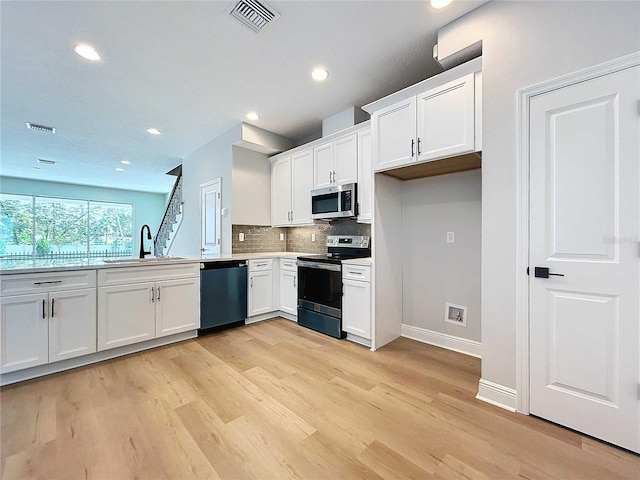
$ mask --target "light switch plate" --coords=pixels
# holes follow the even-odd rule
[[[284,241],[284,233],[280,233],[279,235],[280,241]]]
[[[314,242],[316,241],[316,235],[317,234],[313,233],[311,235],[311,241]]]

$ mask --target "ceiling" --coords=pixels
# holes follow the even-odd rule
[[[0,6],[1,29],[0,170],[1,175],[152,192],[169,192],[174,181],[164,173],[181,163],[181,159],[235,125],[243,121],[299,141],[320,131],[321,120],[353,106],[361,106],[437,73],[442,70],[430,56],[437,30],[485,1],[458,1],[443,10],[434,10],[424,1],[273,1],[268,2],[281,16],[257,34],[227,14],[232,1],[1,1]],[[95,64],[74,54],[72,47],[81,41],[93,45],[103,58]],[[323,64],[330,72],[328,80],[321,84],[310,79],[311,68]],[[26,129],[26,121],[56,127],[55,135]],[[251,110],[260,113],[260,120],[250,121],[244,116]],[[146,133],[148,127],[158,128],[163,134],[156,136]],[[56,161],[56,165],[39,165],[38,158]],[[131,165],[121,165],[120,160],[129,160]]]

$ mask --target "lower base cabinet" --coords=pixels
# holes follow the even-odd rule
[[[96,288],[0,297],[0,330],[0,373],[7,373],[93,353],[96,351]]]
[[[280,275],[279,279],[280,297],[280,310],[293,316],[297,316],[297,298],[298,294],[297,289],[297,267],[295,259],[280,259]]]
[[[248,310],[247,317],[259,315],[273,311],[273,259],[267,259],[263,260],[249,260],[248,291]]]
[[[200,277],[196,264],[171,268],[163,267],[140,267],[110,272],[99,272],[98,303],[98,351],[119,347],[200,328],[199,298],[200,292]]]
[[[367,340],[371,340],[371,299],[370,266],[364,265],[355,265],[343,264],[343,288],[342,329],[348,333],[362,338]]]

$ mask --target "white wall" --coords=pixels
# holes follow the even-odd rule
[[[232,150],[233,161],[232,166],[232,204],[231,215],[232,223],[238,225],[271,225],[271,212],[270,208],[271,196],[271,186],[270,163],[267,155],[244,148],[234,146]]]
[[[517,90],[549,79],[640,50],[640,2],[537,2],[489,2],[453,23],[447,30],[447,35],[439,39],[439,48],[447,49],[446,44],[450,41],[460,44],[471,44],[481,38],[483,42],[483,157],[482,180],[482,379],[511,388],[516,387],[516,278],[527,273],[516,271],[517,219]]]
[[[480,341],[481,326],[480,319],[480,283],[481,227],[481,169],[446,175],[406,181],[402,185],[402,237],[403,293],[403,324],[409,325],[474,341]],[[468,307],[466,327],[444,322],[446,302]],[[455,243],[446,243],[446,232],[455,232]]]
[[[232,164],[233,158],[232,145],[241,139],[241,123],[190,154],[183,161],[183,222],[176,236],[171,251],[172,255],[181,256],[200,256],[200,185],[221,177],[222,202],[221,207],[231,210],[232,200]],[[222,218],[221,227],[221,253],[231,253],[231,215]]]
[[[140,228],[145,224],[149,225],[153,236],[156,235],[166,207],[166,195],[162,194],[132,191],[54,182],[7,177],[0,177],[0,192],[4,193],[46,196],[120,203],[128,203],[133,205],[134,218],[133,235],[133,255],[137,256],[139,249]]]

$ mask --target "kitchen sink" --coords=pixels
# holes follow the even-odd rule
[[[171,256],[173,257],[160,257],[138,258],[132,258],[110,259],[103,259],[104,263],[111,264],[139,264],[158,263],[162,263],[169,262],[177,260],[184,260],[186,257]]]

